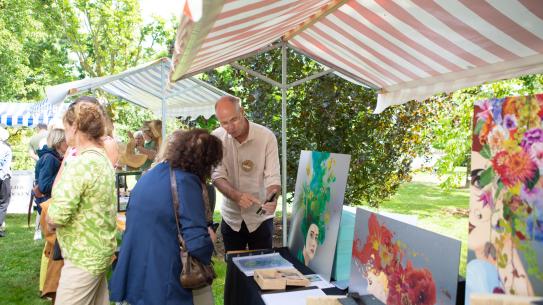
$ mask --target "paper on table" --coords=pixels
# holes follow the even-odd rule
[[[309,286],[314,286],[321,289],[329,288],[334,287],[331,283],[323,279],[320,275],[316,274],[312,274],[308,275],[304,275],[310,282]]]
[[[281,268],[290,268],[293,266],[290,262],[285,259],[278,253],[272,253],[268,254],[256,255],[249,256],[237,257],[233,258],[234,264],[247,276],[253,276],[254,270],[260,269]]]
[[[274,293],[264,294],[261,296],[263,300],[266,305],[275,305],[279,304],[284,305],[306,305],[306,298],[312,296],[324,296],[326,295],[322,290],[318,289],[310,289],[308,290],[302,290],[289,292],[279,293]]]

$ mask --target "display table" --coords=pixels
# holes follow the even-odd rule
[[[232,258],[242,256],[272,253],[277,252],[284,258],[293,264],[295,268],[305,275],[315,273],[310,269],[301,263],[294,257],[290,253],[286,247],[281,248],[268,249],[235,254],[226,254],[226,260],[227,266],[224,293],[224,305],[263,305],[265,304],[261,297],[262,291],[254,280],[252,276],[247,276],[233,263]],[[321,290],[328,295],[345,295],[347,292],[334,287]],[[294,291],[307,289],[307,287],[287,287],[286,291]],[[264,292],[265,293],[275,293],[273,292]]]

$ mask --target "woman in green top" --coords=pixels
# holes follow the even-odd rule
[[[65,262],[61,272],[56,300],[56,304],[109,304],[106,276],[106,271],[110,265],[116,248],[115,229],[116,208],[115,201],[114,170],[105,153],[102,141],[105,131],[105,112],[94,97],[82,96],[70,105],[63,119],[68,144],[77,150],[77,155],[66,164],[60,179],[53,189],[52,200],[48,213],[48,224],[56,228],[57,236]]]

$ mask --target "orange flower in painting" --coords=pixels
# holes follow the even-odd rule
[[[479,136],[479,140],[482,145],[486,144],[489,141],[487,140],[490,133],[493,129],[495,125],[493,120],[489,120],[491,119],[487,120],[486,120],[480,132]]]
[[[514,116],[517,117],[519,112],[518,106],[522,103],[518,103],[517,100],[520,97],[506,97],[502,107],[502,115],[504,116],[509,114]]]
[[[537,168],[535,164],[528,153],[522,150],[512,153],[506,151],[502,151],[496,154],[492,160],[492,164],[495,171],[500,177],[505,186],[513,187],[517,182],[527,182],[534,174]]]

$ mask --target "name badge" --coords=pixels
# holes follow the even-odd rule
[[[250,172],[254,167],[254,165],[253,161],[249,160],[246,160],[242,162],[242,170],[246,172]]]

